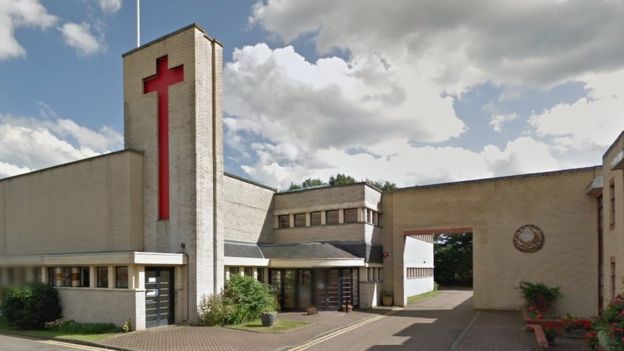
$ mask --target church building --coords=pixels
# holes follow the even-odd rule
[[[131,323],[138,330],[166,324],[198,324],[198,306],[206,296],[220,292],[232,274],[250,276],[270,284],[278,296],[282,310],[302,310],[312,305],[322,310],[336,310],[346,302],[363,309],[378,306],[382,289],[392,292],[395,305],[405,306],[408,297],[434,289],[433,235],[473,233],[474,309],[519,309],[523,303],[517,287],[520,281],[540,281],[560,288],[563,295],[557,309],[580,316],[592,316],[624,287],[624,134],[617,139],[596,167],[405,188],[383,193],[366,183],[281,192],[264,185],[224,172],[222,90],[223,47],[195,23],[123,54],[125,149],[0,180],[0,285],[8,285],[37,280],[58,288],[65,318],[83,322]]]

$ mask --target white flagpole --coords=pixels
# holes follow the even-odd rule
[[[140,45],[140,0],[136,0],[137,21],[137,47],[141,46]]]

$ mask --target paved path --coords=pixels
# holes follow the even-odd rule
[[[472,291],[443,290],[438,296],[418,302],[402,310],[383,316],[388,311],[354,312],[346,314],[338,312],[322,312],[314,316],[307,316],[300,313],[281,314],[281,318],[309,320],[314,323],[298,331],[282,334],[269,334],[248,332],[216,327],[176,327],[156,328],[124,335],[106,340],[106,345],[141,351],[152,351],[259,350],[286,350],[294,347],[293,351],[314,350],[336,350],[345,351],[365,350],[376,351],[380,350],[467,351],[520,351],[535,350],[535,344],[532,334],[524,332],[522,319],[519,312],[495,311],[474,311],[472,304]],[[557,345],[552,350],[586,350],[582,343],[567,339]]]
[[[332,330],[356,323],[365,319],[378,316],[382,311],[375,312],[352,312],[347,314],[339,312],[322,312],[313,316],[308,316],[301,313],[280,313],[280,318],[311,321],[312,324],[299,330],[282,334],[275,334],[259,333],[229,329],[220,327],[193,327],[187,326],[154,328],[143,331],[126,334],[103,341],[104,345],[140,351],[191,351],[224,350],[266,351],[280,349],[286,349],[317,337]]]
[[[2,335],[0,335],[0,350],[13,351],[75,351],[79,350],[98,351],[106,351],[105,349],[86,346],[68,344],[59,342],[38,340]]]
[[[435,351],[439,350],[476,351],[519,351],[536,350],[532,335],[523,331],[522,319],[519,312],[495,311],[474,311],[472,305],[472,291],[458,291],[444,290],[438,296],[414,304],[401,311],[327,340],[298,348],[296,350],[339,350],[343,351],[356,350],[412,350]],[[583,344],[575,343],[571,347],[555,348],[559,350],[584,350]]]

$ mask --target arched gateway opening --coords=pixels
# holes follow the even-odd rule
[[[409,303],[421,294],[429,292],[435,289],[473,289],[473,267],[474,263],[473,244],[473,229],[469,227],[459,227],[455,228],[431,228],[408,231],[404,233],[403,274],[404,281],[403,288],[403,295]]]

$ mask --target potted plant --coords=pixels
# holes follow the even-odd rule
[[[277,319],[277,313],[274,309],[270,308],[272,309],[267,309],[262,312],[260,316],[262,324],[265,327],[270,327],[274,325]]]
[[[382,305],[385,306],[392,306],[393,304],[393,295],[392,291],[386,290],[382,290],[381,293],[382,301]]]

